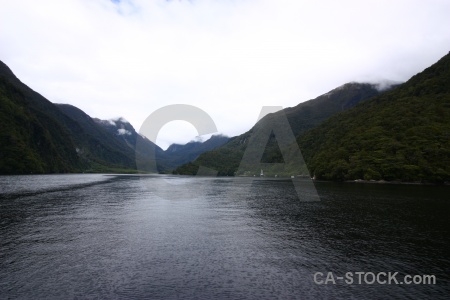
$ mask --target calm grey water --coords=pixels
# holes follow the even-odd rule
[[[448,299],[450,294],[450,188],[444,187],[394,185],[315,183],[321,202],[300,202],[290,180],[245,180],[241,178],[208,178],[153,176],[62,175],[30,176],[0,176],[0,299],[82,299],[86,298],[121,299],[335,299],[343,298],[368,299],[390,298],[411,299]],[[436,275],[436,285],[347,284],[343,281],[319,285],[314,282],[314,274],[332,272],[337,276],[359,271],[368,272],[399,272],[397,279],[401,280],[405,274]]]

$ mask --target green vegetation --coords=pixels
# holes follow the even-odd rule
[[[435,64],[413,77],[407,82],[387,92],[377,95],[366,86],[355,84],[345,85],[313,100],[285,110],[287,116],[307,165],[294,166],[288,162],[282,169],[279,165],[268,165],[264,170],[265,175],[308,175],[308,171],[317,179],[342,181],[347,180],[374,180],[441,183],[450,181],[450,53]],[[251,169],[241,174],[236,174],[248,141],[258,126],[264,126],[265,118],[248,132],[232,139],[224,146],[203,154],[193,162],[179,167],[173,173],[186,174],[195,174],[200,166],[208,167],[219,171],[219,175],[246,175],[259,174],[259,170]],[[262,163],[270,163],[283,162],[283,158],[276,144],[276,136],[272,136],[263,155]],[[291,151],[296,149],[292,144]],[[371,97],[369,101],[361,101]]]
[[[55,104],[60,111],[60,114],[63,115],[65,123],[73,139],[78,150],[78,154],[81,160],[85,162],[86,167],[85,171],[92,170],[94,165],[101,169],[117,168],[132,169],[136,169],[135,162],[135,152],[133,147],[128,145],[124,140],[117,138],[115,134],[118,128],[114,126],[114,131],[110,132],[81,110],[71,105],[63,104]]]
[[[54,119],[51,115],[55,109],[52,104],[44,99],[40,105],[35,104],[43,97],[38,94],[33,95],[27,86],[18,84],[18,81],[6,65],[0,62],[0,118],[2,122],[2,129],[0,133],[0,174],[60,173],[79,171],[82,165],[76,153],[74,144],[68,132],[61,123]]]
[[[297,140],[287,148],[288,157],[295,154],[299,146],[305,161],[293,163],[289,159],[285,163],[274,132],[270,136],[261,159],[266,176],[288,176],[293,175],[314,176],[318,179],[342,181],[347,180],[374,180],[441,183],[450,181],[450,53],[435,64],[394,89],[381,93],[371,84],[349,83],[317,98],[266,116],[249,131],[235,138],[216,137],[204,143],[190,143],[186,145],[173,145],[166,152],[138,134],[128,122],[119,120],[113,125],[107,122],[91,118],[78,108],[68,105],[55,105],[19,81],[5,64],[0,62],[0,116],[3,127],[0,133],[0,174],[58,173],[65,172],[93,172],[136,173],[136,159],[148,163],[156,156],[159,172],[165,172],[190,160],[195,160],[177,168],[173,174],[196,174],[200,166],[218,171],[219,176],[259,175],[259,165],[240,164],[251,138],[257,136],[277,120],[286,116],[290,126],[280,126],[292,131]],[[253,157],[260,155],[259,148],[252,150]],[[126,130],[129,134],[118,134],[118,128]],[[287,131],[280,130],[276,134],[286,135]]]
[[[407,82],[395,89],[357,106],[353,109],[330,118],[321,125],[298,138],[298,142],[311,172],[317,179],[336,180],[395,180],[411,182],[444,182],[450,180],[450,53],[434,65],[413,77]]]
[[[164,155],[166,158],[166,165],[168,165],[168,169],[172,170],[176,167],[184,164],[194,160],[201,154],[205,152],[210,151],[225,144],[229,139],[228,137],[221,135],[213,135],[210,139],[204,142],[195,142],[193,141],[186,144],[185,145],[175,144],[170,145],[164,153]]]
[[[251,136],[254,132],[258,132],[258,128],[266,126],[271,121],[278,118],[284,113],[295,136],[299,136],[308,130],[317,126],[322,122],[331,116],[337,113],[348,109],[363,101],[380,94],[375,85],[364,83],[348,83],[312,100],[301,103],[294,107],[284,109],[283,112],[279,112],[267,115],[250,130],[242,135],[232,138],[224,145],[212,151],[206,152],[201,155],[194,161],[177,168],[173,173],[193,175],[197,173],[199,166],[207,167],[218,171],[218,176],[248,175],[259,174],[260,170],[249,167],[245,170],[245,174],[236,174],[245,151]],[[265,165],[264,170],[265,174],[269,176],[276,175],[282,176],[301,175],[307,175],[308,173],[306,166],[294,166],[287,164],[283,167],[276,165]],[[276,135],[272,134],[266,146],[261,163],[279,163],[284,162],[276,139]]]
[[[53,104],[21,82],[4,63],[0,62],[0,116],[3,127],[0,133],[0,174],[61,173],[65,172],[126,173],[136,173],[136,161],[143,161],[157,157],[157,171],[162,172],[168,172],[177,166],[196,158],[199,154],[217,147],[226,142],[228,138],[217,135],[204,143],[189,143],[185,145],[174,145],[170,150],[166,152],[147,139],[137,134],[131,124],[122,119],[111,121],[104,121],[97,119],[93,119],[81,110],[71,105],[65,104]],[[119,133],[120,129],[127,134]]]
[[[0,174],[60,173],[69,172],[136,172],[134,149],[102,127],[78,108],[68,105],[55,105],[20,82],[6,65],[0,62],[0,116],[2,120],[3,128],[0,134]]]

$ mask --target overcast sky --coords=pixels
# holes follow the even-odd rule
[[[106,119],[124,116],[138,131],[147,116],[157,109],[170,104],[189,104],[201,108],[212,117],[221,133],[232,136],[243,133],[254,124],[263,105],[293,106],[322,94],[349,81],[376,81],[386,79],[403,82],[435,62],[450,51],[450,1],[444,0],[328,0],[311,1],[255,0],[180,1],[108,0],[18,0],[12,1],[0,0],[0,57],[23,82],[53,102],[74,104],[91,116]],[[187,143],[197,135],[193,126],[183,121],[174,121],[164,127],[158,137],[158,144],[164,148],[173,142]]]

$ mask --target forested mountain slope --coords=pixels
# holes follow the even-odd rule
[[[195,174],[200,166],[202,166],[217,170],[219,175],[234,175],[241,161],[251,136],[256,129],[260,126],[264,126],[272,118],[278,118],[282,115],[287,117],[291,129],[295,136],[299,136],[307,130],[315,127],[331,116],[337,113],[348,109],[359,103],[377,95],[383,92],[377,85],[366,83],[348,83],[314,99],[301,103],[294,107],[283,109],[284,111],[271,114],[262,119],[251,129],[247,132],[239,136],[231,138],[229,142],[222,146],[212,151],[206,152],[193,162],[177,168],[173,173],[184,174]],[[262,161],[266,163],[274,163],[282,161],[281,154],[278,147],[275,136],[272,136],[267,145]]]
[[[317,179],[340,180],[364,179],[369,180],[388,180],[442,182],[450,180],[450,53],[434,64],[395,89],[363,103],[348,111],[338,114],[297,139],[310,171]]]
[[[83,164],[76,151],[75,141],[71,137],[67,124],[74,127],[78,126],[68,118],[52,103],[20,82],[8,67],[0,60],[0,118],[2,125],[0,132],[0,174],[20,174],[66,172],[75,172],[83,169]]]
[[[3,127],[0,133],[0,174],[23,174],[77,172],[136,172],[136,161],[140,159],[156,159],[158,172],[167,172],[180,165],[196,157],[205,151],[213,149],[227,141],[226,137],[215,137],[204,143],[197,143],[177,146],[179,151],[172,151],[166,152],[146,138],[138,134],[130,123],[122,118],[114,120],[101,120],[92,118],[80,109],[74,106],[66,104],[54,104],[21,82],[4,63],[0,61],[0,117]],[[136,144],[140,145],[138,150]]]

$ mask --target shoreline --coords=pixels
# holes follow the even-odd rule
[[[358,179],[354,180],[347,180],[342,182],[349,183],[361,183],[380,184],[392,184],[411,185],[420,185],[439,186],[450,186],[450,182],[439,183],[425,182],[409,182],[399,181],[373,180],[367,180]]]

